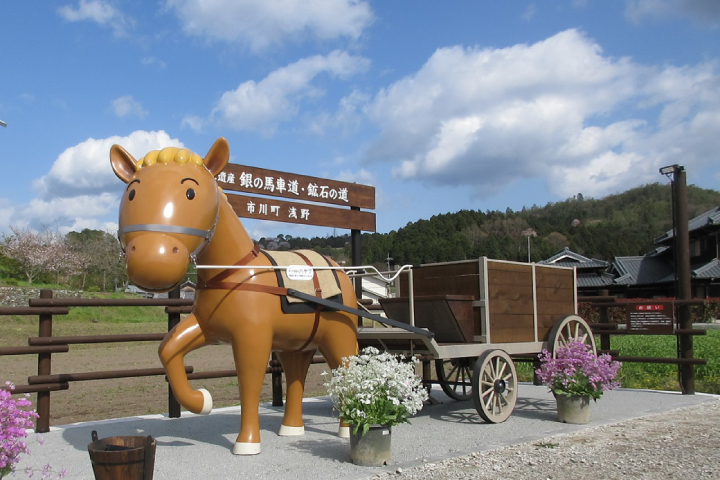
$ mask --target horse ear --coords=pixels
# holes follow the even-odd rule
[[[111,147],[110,154],[110,162],[113,170],[117,177],[126,183],[130,182],[138,168],[135,159],[124,148],[116,144]]]
[[[216,176],[222,171],[228,162],[230,154],[229,151],[229,146],[225,138],[219,137],[215,142],[208,152],[204,159],[204,164],[213,175]]]

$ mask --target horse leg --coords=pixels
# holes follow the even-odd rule
[[[345,324],[338,322],[337,330],[327,335],[328,341],[324,342],[319,348],[330,369],[333,370],[340,366],[343,358],[353,356],[358,354],[357,336],[355,330],[351,327]],[[338,435],[343,438],[349,438],[350,434],[349,426],[346,422],[341,421],[339,426]]]
[[[279,435],[285,436],[304,435],[304,424],[302,416],[302,405],[306,376],[313,357],[315,352],[314,350],[301,352],[284,352],[278,353],[285,375],[287,388],[286,405],[283,420],[280,428]]]
[[[208,343],[199,325],[195,316],[191,314],[183,320],[169,332],[159,346],[158,354],[163,365],[174,394],[180,404],[193,413],[208,414],[212,409],[212,397],[206,389],[193,390],[189,382],[185,371],[184,356],[190,352]]]
[[[261,392],[270,356],[272,342],[269,331],[266,339],[262,337],[261,332],[253,331],[251,335],[246,336],[241,333],[234,338],[232,342],[233,352],[239,384],[241,404],[241,414],[240,431],[233,448],[233,453],[237,455],[252,455],[259,454],[261,450],[260,438],[259,407]],[[237,340],[244,337],[246,341]]]

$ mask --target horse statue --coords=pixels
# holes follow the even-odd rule
[[[357,354],[357,318],[346,312],[323,308],[316,304],[290,305],[276,261],[252,241],[215,179],[229,161],[229,146],[224,138],[218,138],[204,158],[187,150],[173,147],[152,151],[137,161],[120,145],[112,145],[110,159],[114,173],[127,185],[120,204],[118,235],[125,255],[128,276],[133,283],[151,292],[165,292],[177,287],[184,278],[191,260],[211,268],[198,269],[198,281],[192,312],[168,333],[159,347],[159,356],[177,400],[185,408],[193,413],[206,414],[212,410],[212,397],[206,389],[194,390],[189,383],[184,364],[185,355],[204,345],[223,343],[231,344],[238,378],[241,404],[240,431],[233,448],[234,455],[260,454],[259,400],[271,352],[277,352],[286,376],[286,406],[279,435],[303,435],[302,402],[306,375],[316,349],[324,356],[330,368],[337,369],[343,358]],[[354,308],[357,301],[352,283],[334,262],[327,260],[325,271],[334,276],[341,303]],[[313,269],[312,284],[319,296],[318,269]],[[341,423],[339,431],[341,436],[349,435],[347,426]],[[308,250],[297,255],[310,265]]]

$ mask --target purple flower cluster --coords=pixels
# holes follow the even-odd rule
[[[27,436],[26,430],[33,427],[35,418],[39,415],[34,411],[23,410],[23,407],[29,407],[31,403],[26,396],[21,397],[16,400],[12,398],[11,391],[14,387],[11,383],[6,382],[7,390],[0,388],[0,478],[13,471],[19,459],[19,455],[23,453],[29,453],[29,449],[24,440]]]
[[[598,356],[593,353],[590,346],[580,341],[573,341],[557,349],[554,356],[545,349],[539,356],[541,366],[536,372],[543,384],[549,387],[554,394],[572,396],[578,395],[589,396],[594,400],[600,398],[604,391],[611,390],[621,385],[615,380],[622,363],[613,360],[609,355],[605,354]]]

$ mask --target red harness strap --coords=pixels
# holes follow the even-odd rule
[[[261,249],[259,244],[255,242],[253,249],[249,253],[234,264],[234,266],[242,266],[246,265],[260,254]],[[199,283],[198,288],[215,288],[213,287],[208,287],[208,285],[216,282],[220,282],[228,277],[234,273],[234,270],[230,269],[226,269],[218,274],[207,282],[205,282],[202,287]]]
[[[238,290],[252,291],[262,293],[268,293],[276,295],[288,295],[289,289],[284,287],[240,282],[225,282],[224,280],[235,272],[231,269],[226,269],[211,279],[206,282],[198,283],[196,289],[216,289],[233,291]],[[316,303],[314,323],[312,330],[308,339],[297,351],[301,351],[307,347],[313,340],[319,327],[319,320],[322,307]],[[244,257],[234,264],[234,266],[244,266],[259,255],[260,251],[260,244],[255,244],[254,249]],[[316,273],[313,271],[313,283],[317,297],[321,299],[322,293]],[[312,266],[312,264],[308,258],[300,253],[294,252],[304,260],[307,265]]]
[[[315,336],[319,327],[319,322],[321,310],[321,306],[318,304],[316,304],[314,321],[313,328],[309,337],[307,340],[297,351],[301,351],[307,347],[311,343]],[[322,298],[322,290],[321,290],[318,277],[315,271],[313,269],[313,284],[315,288],[315,293],[317,298]],[[312,262],[304,255],[298,252],[293,252],[304,260],[307,265],[312,267]]]

